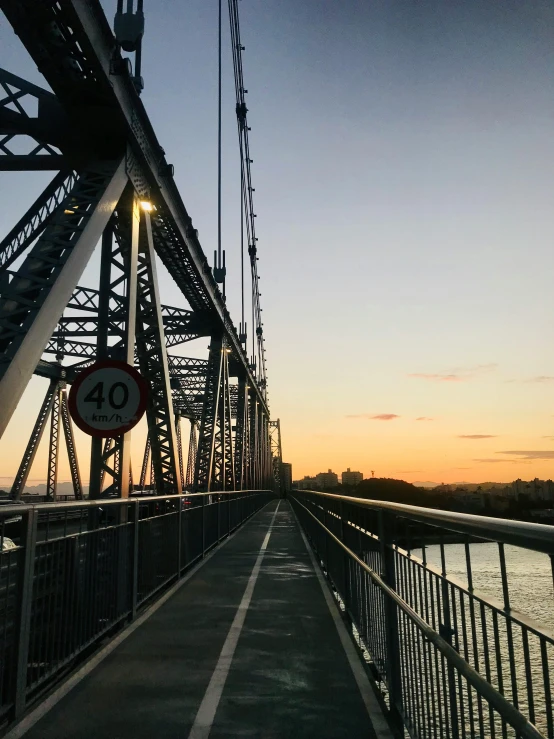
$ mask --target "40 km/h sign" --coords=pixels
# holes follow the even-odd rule
[[[68,401],[70,413],[77,426],[87,434],[98,437],[114,437],[125,433],[135,426],[145,412],[148,393],[148,386],[135,368],[124,362],[113,360],[107,360],[95,363],[78,375],[70,390]]]

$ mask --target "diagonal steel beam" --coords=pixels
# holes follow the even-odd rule
[[[47,186],[33,204],[5,238],[0,241],[0,270],[5,269],[21,255],[34,239],[38,237],[50,222],[55,211],[67,197],[77,182],[77,174],[73,172],[59,172]]]
[[[115,208],[127,181],[125,161],[103,162],[89,167],[81,176],[73,192],[74,204],[69,213],[57,212],[32,249],[16,274],[2,292],[0,301],[0,436],[2,435],[23,393],[97,243],[102,232]]]
[[[36,421],[10,492],[10,498],[14,500],[19,500],[25,487],[29,474],[49,416],[52,410],[59,387],[59,381],[56,379],[51,379],[50,383]]]

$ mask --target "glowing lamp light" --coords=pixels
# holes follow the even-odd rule
[[[140,205],[143,210],[147,212],[151,212],[153,209],[153,204],[149,201],[142,201],[141,200]]]

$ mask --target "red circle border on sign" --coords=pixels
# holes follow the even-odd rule
[[[82,371],[72,384],[68,397],[68,405],[71,416],[77,427],[89,435],[98,438],[108,438],[122,435],[138,424],[146,409],[149,389],[145,380],[135,368],[124,361],[107,359],[99,361]],[[80,386],[87,377],[95,371],[103,368],[115,368],[127,372],[137,383],[140,393],[140,400],[136,415],[136,420],[129,424],[107,431],[93,428],[82,419],[77,411],[76,398]]]

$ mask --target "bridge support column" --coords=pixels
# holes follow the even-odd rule
[[[178,453],[172,396],[165,338],[158,284],[151,222],[149,212],[144,212],[141,218],[138,257],[137,292],[137,329],[136,342],[139,367],[142,375],[150,387],[146,414],[157,495],[182,494],[181,476],[179,472]]]
[[[197,440],[196,421],[191,418],[191,425],[189,441],[186,476],[185,485],[185,489],[190,492],[193,488],[195,477],[197,461]]]
[[[115,237],[115,222],[111,220],[102,236],[101,265],[98,304],[97,348],[96,359],[101,360],[109,357],[108,336],[116,332],[120,341],[111,350],[112,357],[134,365],[137,282],[137,261],[140,212],[138,199],[129,184],[118,205],[117,239]],[[91,457],[89,499],[96,499],[113,495],[125,498],[129,495],[130,437],[129,433],[114,438],[111,443],[93,436],[91,443]],[[125,285],[125,292],[121,296],[120,287]],[[108,480],[107,488],[103,488],[107,476]]]
[[[250,453],[249,476],[248,487],[252,489],[259,489],[259,458],[258,449],[259,445],[258,426],[258,411],[259,405],[253,392],[250,397]]]
[[[230,350],[222,337],[216,336],[211,339],[204,399],[200,428],[195,486],[195,491],[235,490],[235,462],[233,451],[228,357]]]
[[[235,476],[237,489],[243,490],[248,488],[247,476],[248,462],[249,411],[248,392],[248,386],[245,379],[240,377],[238,387],[238,396],[235,441]]]
[[[48,417],[52,411],[58,386],[58,380],[52,379],[45,396],[19,468],[11,489],[10,498],[14,500],[19,500],[26,484],[30,470],[32,465],[46,425]]]

